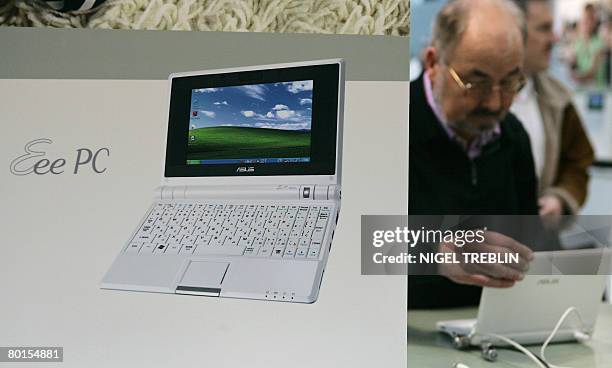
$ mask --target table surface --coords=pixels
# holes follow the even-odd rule
[[[464,363],[472,368],[485,367],[507,368],[530,367],[535,367],[534,363],[522,353],[512,350],[498,350],[499,356],[495,363],[486,362],[481,358],[479,349],[461,351],[453,348],[449,337],[440,333],[435,330],[435,323],[440,320],[474,318],[477,314],[477,308],[459,308],[452,309],[429,311],[409,311],[408,316],[408,368],[421,367],[451,368],[455,363]],[[546,356],[549,361],[557,365],[580,368],[603,368],[612,366],[612,305],[602,304],[593,338],[585,343],[559,343],[549,345],[546,351]],[[539,355],[540,346],[529,346],[529,349]]]

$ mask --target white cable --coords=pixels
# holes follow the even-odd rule
[[[584,323],[578,311],[575,307],[569,307],[563,314],[557,323],[555,327],[551,333],[545,341],[540,350],[540,355],[543,361],[551,368],[572,368],[568,367],[557,366],[553,364],[548,362],[545,357],[545,350],[548,345],[561,326],[564,321],[571,312],[575,312],[578,318],[580,325],[580,334],[584,328]]]
[[[486,336],[495,338],[504,341],[523,353],[531,359],[541,368],[572,368],[570,367],[558,366],[548,362],[545,356],[545,349],[554,337],[565,320],[571,312],[575,312],[579,321],[581,331],[578,331],[574,334],[578,340],[581,336],[583,339],[585,335],[582,331],[584,328],[584,323],[578,311],[575,307],[570,307],[561,316],[556,325],[543,344],[540,349],[541,361],[530,351],[518,343],[511,339],[501,335],[493,334],[486,335]]]
[[[487,336],[489,336],[503,341],[509,344],[518,350],[526,355],[531,359],[541,368],[549,368],[541,362],[533,353],[518,343],[513,340],[501,335],[493,334],[491,334]]]

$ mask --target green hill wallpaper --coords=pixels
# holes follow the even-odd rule
[[[189,130],[189,137],[187,155],[187,160],[234,159],[257,158],[277,158],[310,157],[310,130],[287,130],[264,128],[238,127],[209,127]]]

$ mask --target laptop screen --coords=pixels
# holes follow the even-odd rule
[[[187,165],[226,164],[267,164],[311,162],[311,141],[313,80],[255,84],[225,87],[192,89],[186,160]]]
[[[236,176],[310,175],[333,175],[335,171],[337,146],[338,112],[341,66],[340,62],[330,62],[326,64],[264,69],[250,68],[244,71],[221,72],[213,74],[190,74],[172,78],[165,170],[165,177]]]

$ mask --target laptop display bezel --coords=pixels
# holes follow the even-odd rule
[[[342,63],[339,59],[326,62],[316,63],[311,62],[252,67],[242,69],[238,68],[205,72],[180,73],[170,77],[170,100],[166,146],[166,157],[164,167],[164,178],[171,180],[178,178],[221,177],[227,178],[236,177],[277,177],[312,176],[335,177],[338,169],[338,149],[339,121],[341,117],[341,96],[343,92]],[[272,164],[268,163],[262,164],[253,163],[243,164],[187,164],[186,156],[188,139],[191,96],[192,90],[201,88],[224,87],[270,83],[298,81],[313,80],[311,162]]]

